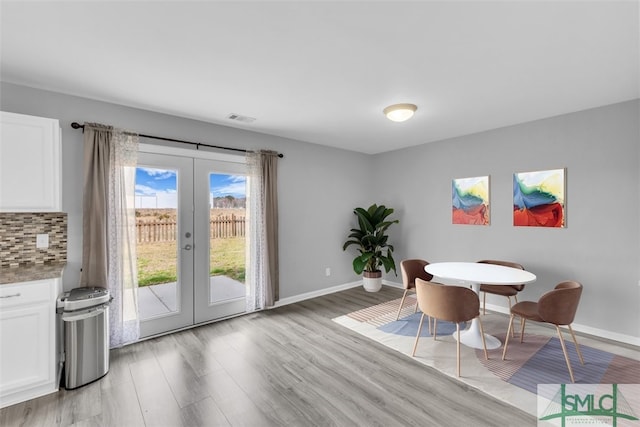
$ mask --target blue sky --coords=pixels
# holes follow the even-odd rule
[[[135,187],[136,201],[136,207],[141,208],[175,208],[177,205],[177,194],[176,190],[177,178],[176,171],[154,168],[138,167],[136,170],[136,183]],[[245,197],[246,177],[237,175],[215,174],[210,174],[210,183],[211,195],[214,197],[223,197],[229,195],[236,197]]]

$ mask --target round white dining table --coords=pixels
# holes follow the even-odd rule
[[[512,285],[533,283],[537,277],[529,271],[498,265],[473,262],[441,262],[428,264],[424,269],[428,273],[439,279],[447,281],[453,281],[455,285],[469,286],[478,295],[480,284],[503,285]],[[483,348],[478,319],[474,318],[468,329],[460,333],[460,342],[470,347],[482,349]],[[487,349],[499,348],[502,344],[498,338],[485,333],[485,340]]]

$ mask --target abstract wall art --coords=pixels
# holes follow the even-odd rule
[[[483,225],[489,225],[490,218],[489,199],[489,176],[480,176],[482,177],[463,178],[453,179],[452,186],[452,224],[458,224]]]
[[[542,171],[514,173],[513,180],[513,226],[523,226],[546,227],[564,228],[566,219],[565,210],[565,169],[555,169]]]

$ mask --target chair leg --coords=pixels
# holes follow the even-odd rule
[[[486,345],[485,337],[482,323],[480,319],[480,316],[478,316],[478,321],[480,329],[480,332],[482,340],[485,358],[487,361],[488,359],[488,355]]]
[[[579,359],[582,365],[584,365],[584,362],[582,354],[576,338],[573,330],[572,329],[571,325],[567,325],[573,339],[576,349],[576,351],[579,357]]]
[[[433,337],[434,341],[436,340],[437,332],[437,318],[434,317],[433,330]]]
[[[507,333],[505,339],[504,347],[503,351],[502,360],[505,360],[507,349],[510,333],[512,331],[515,315],[511,314]]]
[[[428,326],[429,334],[432,334],[432,325],[431,316],[428,316]]]
[[[424,312],[421,316],[421,317],[417,334],[412,353],[411,355],[414,356],[416,351],[421,332],[423,321],[425,315]]]
[[[399,318],[400,313],[403,307],[404,302],[408,292],[408,290],[407,288],[404,292],[403,296],[401,300],[399,308],[397,313],[396,320],[400,319]]]
[[[429,316],[427,316],[428,320],[428,329],[430,335],[431,333],[431,317]],[[418,304],[417,301],[415,306],[414,313],[414,314],[417,313],[418,309]]]
[[[521,317],[521,326],[520,339],[520,343],[524,342],[523,341],[524,333],[526,321],[527,320],[523,317]]]
[[[556,325],[557,332],[560,340],[561,345],[564,355],[565,359],[569,372],[572,383],[575,383],[574,377],[570,362],[563,337],[560,328]]]
[[[460,328],[459,323],[456,323],[457,333],[457,376],[460,377]]]
[[[509,309],[510,311],[512,306],[510,296],[507,296],[508,300]],[[515,337],[515,333],[513,328],[511,331],[511,336],[514,337]]]
[[[514,300],[516,305],[518,302],[517,295],[514,295]]]
[[[483,292],[483,315],[486,315],[486,292]]]

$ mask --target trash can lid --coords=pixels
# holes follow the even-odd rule
[[[109,290],[104,288],[94,287],[83,287],[79,288],[75,288],[71,290],[64,300],[64,310],[66,311],[77,310],[105,303],[110,300]]]

